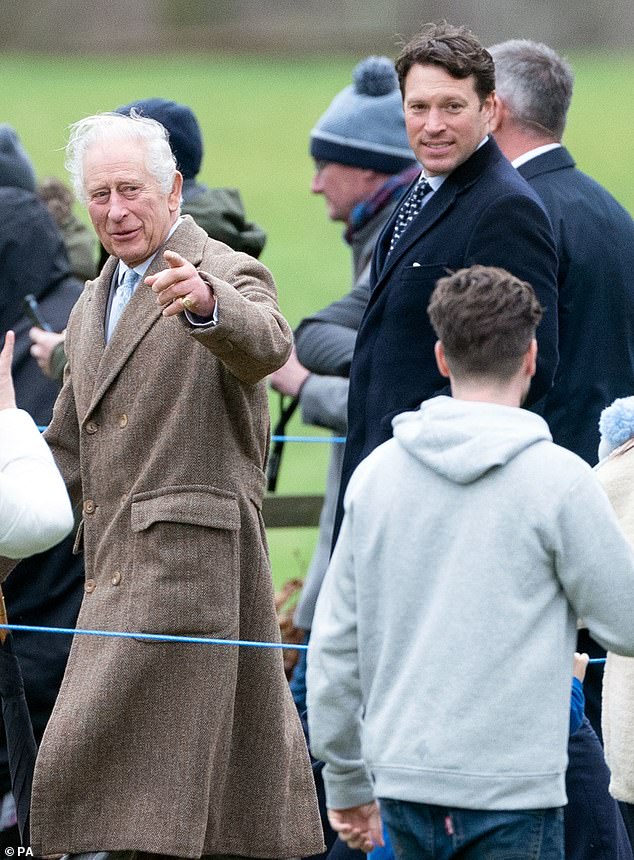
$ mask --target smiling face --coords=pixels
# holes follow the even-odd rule
[[[410,144],[419,162],[423,164],[427,177],[449,173],[471,156],[488,132],[493,108],[494,94],[490,94],[481,102],[474,86],[475,80],[473,76],[462,79],[453,78],[442,66],[414,64],[405,78],[404,97],[405,123]]]
[[[101,143],[96,143],[88,148],[84,157],[84,180],[90,218],[101,242],[106,250],[132,267],[148,259],[163,243],[178,217],[183,176],[177,171],[172,189],[169,193],[162,191],[159,184],[146,166],[144,144],[123,139]]]

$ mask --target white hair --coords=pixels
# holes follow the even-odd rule
[[[163,192],[168,193],[172,190],[176,171],[176,163],[169,144],[169,135],[165,128],[157,121],[139,115],[133,110],[129,116],[112,112],[93,115],[79,121],[70,126],[70,135],[66,150],[66,168],[70,174],[76,197],[86,204],[87,198],[84,180],[84,159],[87,149],[95,143],[111,143],[115,141],[132,141],[142,145],[145,153],[145,163],[148,170],[155,179]]]

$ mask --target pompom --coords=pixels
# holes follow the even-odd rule
[[[376,97],[386,95],[398,88],[398,78],[393,63],[389,58],[381,56],[371,56],[358,63],[353,72],[354,89],[358,94]]]
[[[634,436],[634,396],[616,399],[613,403],[602,411],[599,422],[599,429],[603,440],[612,451]]]

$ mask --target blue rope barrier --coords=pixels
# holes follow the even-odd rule
[[[0,624],[0,629],[11,631],[49,633],[72,635],[89,635],[116,638],[128,638],[155,641],[164,641],[191,644],[208,644],[230,646],[243,646],[260,648],[291,649],[300,651],[307,650],[308,646],[300,644],[234,640],[164,634],[157,634],[134,632],[110,631],[75,628],[64,628],[11,624]]]
[[[167,634],[154,634],[137,632],[107,631],[101,630],[47,627],[28,625],[6,624],[0,624],[0,630],[27,632],[33,632],[75,635],[91,635],[115,638],[128,638],[155,641],[164,641],[191,644],[208,644],[239,647],[238,646],[263,648],[284,649],[303,651],[308,651],[308,645],[301,644],[265,642],[242,640],[232,640],[213,638],[180,636]],[[606,658],[593,658],[589,660],[589,665],[606,663]]]
[[[299,442],[308,443],[345,444],[347,437],[339,436],[297,436],[273,435],[270,441],[277,442]],[[38,430],[43,433],[48,427],[44,425],[38,425]]]
[[[322,437],[300,436],[275,436],[270,437],[273,442],[297,442],[320,443],[326,443],[345,444],[346,440],[346,437],[327,436]]]

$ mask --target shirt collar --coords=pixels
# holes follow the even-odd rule
[[[561,148],[561,143],[555,142],[532,149],[512,160],[511,163],[516,169],[530,160],[544,153],[557,148]]]
[[[430,177],[425,177],[424,172],[421,175],[419,182],[421,182],[426,180],[430,187],[433,192],[437,191],[441,186],[446,179],[449,174],[445,174],[437,175]]]

